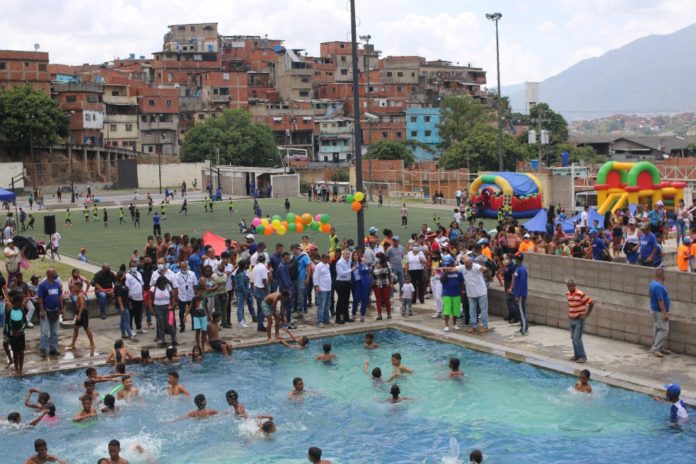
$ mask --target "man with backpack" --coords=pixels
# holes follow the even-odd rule
[[[293,291],[292,295],[293,307],[293,311],[297,313],[297,319],[303,319],[303,313],[307,312],[305,293],[307,286],[311,280],[311,261],[307,253],[303,252],[299,244],[292,244],[291,249],[293,256],[288,265],[288,271],[293,283]]]

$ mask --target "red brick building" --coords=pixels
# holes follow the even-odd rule
[[[0,50],[0,89],[7,89],[18,86],[27,85],[31,85],[34,89],[43,91],[47,96],[51,96],[50,81],[50,76],[48,72],[48,66],[49,56],[47,52],[40,52],[4,50]]]

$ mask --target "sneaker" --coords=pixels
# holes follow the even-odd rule
[[[458,325],[454,324],[452,328],[454,329],[452,330],[459,330],[460,328]]]
[[[449,332],[450,331],[449,327],[445,327],[444,330],[444,332]]]
[[[57,350],[50,350],[49,355],[58,355],[61,353]]]
[[[360,318],[360,322],[364,322],[365,320],[365,316],[361,316]]]
[[[244,319],[243,322],[242,320],[239,324],[238,323],[239,327],[243,328],[247,328],[248,326],[248,325]]]
[[[574,362],[577,361],[578,358],[575,356],[573,356],[569,358],[569,362],[570,361]]]
[[[671,350],[667,349],[663,349],[662,351],[661,349],[661,353],[665,355],[669,355],[672,354]]]
[[[179,343],[177,341],[173,341],[172,344],[172,346],[179,346]]]
[[[63,324],[64,320],[63,322],[63,316],[61,315],[59,315],[59,323],[62,324]]]
[[[387,315],[387,319],[392,319],[392,316],[391,315]]]
[[[136,331],[138,332],[136,333],[141,334],[147,334],[148,332],[146,330],[140,329]]]
[[[180,333],[183,333],[185,330],[184,326],[183,328],[182,326],[179,330]]]
[[[488,333],[488,329],[487,327],[483,327],[478,331],[483,334],[484,334]]]
[[[257,332],[266,332],[266,328],[264,327],[258,327],[257,330]]]
[[[30,322],[27,322],[27,327],[29,328],[33,328],[34,326],[34,324]]]
[[[383,319],[381,315],[378,315],[375,320],[379,321]]]
[[[432,316],[433,319],[440,318],[441,318],[441,314],[439,313],[436,314]]]
[[[581,357],[576,360],[577,363],[584,363],[588,360],[584,357]]]
[[[662,358],[664,357],[664,354],[659,351],[652,351],[651,349],[651,352],[655,357]]]
[[[477,332],[476,328],[470,327],[469,327],[464,331],[467,333],[471,333],[469,334],[475,333]]]
[[[288,328],[293,330],[297,329],[297,326],[293,323],[292,322],[288,324]]]
[[[40,354],[42,357],[46,357],[47,355],[45,350],[40,350]]]

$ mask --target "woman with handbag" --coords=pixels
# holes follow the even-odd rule
[[[373,282],[373,290],[375,294],[378,315],[376,320],[382,320],[382,308],[385,307],[387,314],[387,319],[391,319],[391,303],[390,299],[391,287],[396,283],[396,279],[393,273],[384,253],[376,253],[376,261],[372,272]]]

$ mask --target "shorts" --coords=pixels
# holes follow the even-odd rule
[[[274,315],[274,310],[266,301],[262,301],[261,307],[263,315],[266,317],[269,317]]]
[[[459,317],[461,313],[461,296],[442,296],[442,312],[443,316],[450,316]]]
[[[211,340],[210,339],[209,344],[213,350],[220,352],[222,351],[222,344],[221,340],[217,339],[219,340]]]
[[[17,353],[21,353],[25,351],[25,334],[15,336],[11,336],[9,340],[11,350]]]
[[[79,319],[78,319],[76,315],[75,323],[75,327],[82,327],[86,329],[89,328],[89,315],[87,309],[83,309],[83,310]]]
[[[194,330],[198,330],[207,331],[207,317],[193,317],[193,326]]]

